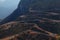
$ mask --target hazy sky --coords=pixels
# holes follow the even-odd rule
[[[2,18],[4,18],[10,14],[16,9],[18,4],[20,0],[0,0],[0,18],[4,19]]]

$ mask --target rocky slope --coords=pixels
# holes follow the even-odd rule
[[[59,37],[60,31],[60,9],[59,11],[60,7],[59,6],[60,4],[58,4],[59,2],[59,0],[48,0],[44,1],[40,0],[21,0],[17,8],[13,13],[3,20],[2,21],[0,24],[0,39],[3,40],[57,40],[60,36]]]
[[[55,40],[55,38],[56,34],[54,34],[43,29],[38,26],[37,24],[33,23],[24,23],[17,21],[13,21],[15,22],[9,22],[11,23],[4,24],[0,26],[0,39],[3,40],[8,40],[12,39],[15,40],[13,39],[18,40],[16,39],[20,40],[22,39],[23,40],[27,40],[25,39],[30,40],[34,40],[32,39],[38,40],[36,39],[40,40],[44,40],[42,39],[47,40]],[[48,37],[48,38],[47,39],[47,37]]]

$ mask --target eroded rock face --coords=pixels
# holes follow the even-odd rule
[[[8,37],[1,39],[2,40],[56,40],[47,35],[37,32],[31,31],[33,30],[29,31],[28,30],[26,31],[21,33]],[[43,36],[44,36],[44,37],[43,38]]]
[[[16,21],[16,22],[10,22],[10,23],[5,24],[1,26],[0,25],[1,29],[0,29],[0,40],[20,40],[23,39],[23,40],[26,40],[27,39],[27,40],[33,40],[34,39],[34,40],[37,40],[38,39],[38,40],[43,40],[44,39],[44,40],[52,40],[52,39],[55,39],[55,36],[53,37],[53,35],[50,35],[50,33],[47,31],[39,27],[37,24],[34,23],[22,23],[22,22]],[[4,28],[5,27],[5,29]],[[7,25],[7,26],[6,25]],[[4,27],[3,27],[4,26]],[[6,26],[6,27],[5,26]],[[10,26],[10,27],[9,26]],[[7,28],[8,27],[8,28]],[[2,30],[1,30],[2,29]]]

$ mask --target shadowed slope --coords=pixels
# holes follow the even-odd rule
[[[60,0],[42,0],[44,1],[40,0],[21,0],[18,5],[17,9],[10,15],[3,20],[0,24],[3,24],[8,22],[13,21],[21,15],[24,14],[24,15],[31,12],[29,12],[30,7],[32,10],[36,10],[42,12],[40,11],[44,12],[47,11],[52,12],[56,12],[60,13],[60,5],[59,7],[60,3]],[[60,18],[56,17],[59,19],[60,19]]]
[[[0,31],[1,33],[0,33],[0,38],[8,38],[8,39],[12,37],[13,39],[10,40],[15,40],[15,35],[17,34],[17,35],[21,35],[20,33],[22,33],[22,34],[25,33],[24,35],[21,36],[17,36],[18,38],[16,40],[18,39],[18,40],[35,40],[36,39],[37,40],[37,38],[36,37],[38,37],[38,40],[42,39],[41,40],[55,40],[56,36],[59,37],[57,35],[60,34],[60,0],[21,0],[21,2],[18,5],[17,9],[11,15],[4,19],[2,22],[0,23],[1,25],[0,25]],[[37,35],[33,35],[31,36],[32,35],[27,33],[28,30],[32,30],[28,32],[31,32],[31,33],[37,33]],[[54,38],[53,39],[50,39],[48,37]],[[38,34],[38,33],[44,33],[41,35],[41,34]],[[31,39],[30,37],[32,37]],[[38,35],[40,35],[38,36]],[[23,37],[21,38],[21,37]],[[26,38],[26,37],[28,37]],[[32,31],[32,32],[31,31]],[[26,33],[27,33],[27,34]],[[46,35],[47,34],[47,35]],[[43,39],[44,38],[44,39]],[[46,38],[46,39],[45,39]]]

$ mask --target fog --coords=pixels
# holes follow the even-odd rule
[[[20,0],[0,0],[0,19],[2,19],[6,17],[12,13],[17,7],[18,4]]]

